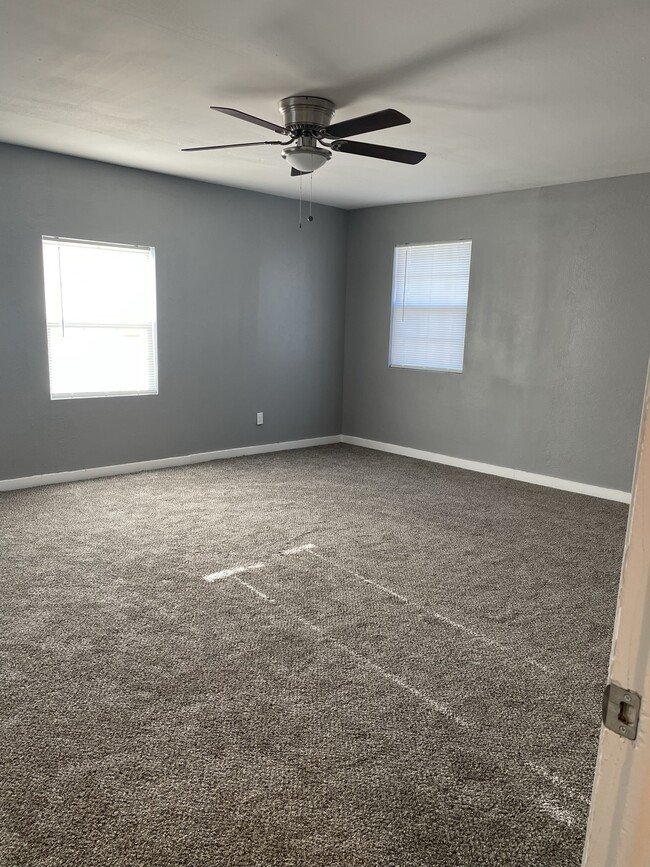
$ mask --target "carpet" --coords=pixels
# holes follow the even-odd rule
[[[335,445],[7,493],[0,497],[1,704],[0,709],[0,864],[4,867],[222,867],[579,867],[586,825],[627,513],[620,504],[343,445]]]

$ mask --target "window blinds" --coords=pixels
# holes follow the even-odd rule
[[[155,267],[154,248],[105,244],[48,237],[43,237],[44,280],[46,301],[47,332],[51,395],[52,399],[133,394],[156,394],[157,388]]]
[[[394,262],[389,365],[393,366],[461,372],[463,368],[464,345],[472,242],[466,240],[450,243],[409,245],[395,247]]]

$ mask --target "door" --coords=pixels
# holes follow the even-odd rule
[[[636,692],[641,696],[636,740],[627,739],[618,732],[626,730],[626,705],[621,706],[621,717],[617,732],[602,727],[582,867],[650,867],[650,369],[646,387],[623,561],[609,671],[609,682],[622,687],[626,693]]]

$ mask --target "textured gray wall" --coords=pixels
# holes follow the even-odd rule
[[[348,214],[318,206],[315,222],[298,231],[294,201],[0,144],[0,479],[337,433],[340,426],[346,236],[349,250],[343,432],[354,435],[595,484],[629,490],[650,337],[650,174],[499,195],[356,211]],[[40,237],[43,233],[156,246],[158,309],[159,396],[49,401]],[[474,239],[464,374],[388,369],[387,364],[393,246],[398,243],[454,240],[465,236]],[[255,411],[265,412],[265,425],[255,426]]]
[[[349,232],[343,433],[622,490],[630,490],[646,370],[650,351],[650,174],[457,200],[367,209],[351,213]],[[464,373],[460,374],[387,368],[393,249],[397,243],[447,241],[473,238],[473,249]]]
[[[149,459],[254,444],[340,433],[347,213],[332,208],[316,207],[314,222],[298,230],[296,201],[258,194],[0,144],[0,479]],[[127,397],[50,401],[41,248],[42,234],[149,245],[156,247],[159,379],[159,396]],[[264,426],[254,425],[257,410],[264,411]]]

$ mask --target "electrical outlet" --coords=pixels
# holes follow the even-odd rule
[[[256,420],[256,424],[258,425],[262,425],[263,423],[263,412],[258,412],[257,415]]]

